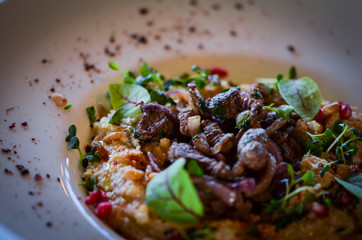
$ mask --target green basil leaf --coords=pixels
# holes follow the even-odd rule
[[[178,158],[175,162],[152,179],[148,184],[146,190],[146,203],[164,220],[179,224],[188,225],[197,223],[204,214],[204,208],[190,177],[187,171],[183,168],[186,162],[185,158]]]
[[[149,103],[150,99],[150,95],[146,89],[138,85],[130,84],[124,84],[114,83],[108,85],[110,96],[111,102],[113,109],[118,109],[122,107],[128,110],[124,117],[129,117],[137,115],[140,111],[139,108],[135,108],[139,105]]]
[[[311,78],[307,77],[303,77],[299,79],[283,79],[278,82],[278,88],[281,95],[288,104],[294,107],[295,112],[301,116],[302,118],[311,119],[317,114],[320,108],[322,97],[318,86]]]
[[[112,62],[108,62],[108,66],[113,70],[117,71],[121,71],[121,68],[119,67],[117,63],[110,61]]]
[[[357,173],[359,174],[354,175],[351,177],[346,181],[342,180],[337,177],[335,177],[336,181],[340,184],[347,190],[355,196],[360,199],[362,199],[362,173]]]

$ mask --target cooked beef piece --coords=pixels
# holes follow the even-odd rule
[[[164,137],[173,138],[178,131],[178,125],[173,118],[172,118],[163,111],[161,110],[156,110],[154,111],[147,111],[143,112],[141,119],[137,127],[136,131],[140,133],[139,140],[158,140]]]
[[[237,152],[238,160],[235,164],[232,169],[234,176],[241,175],[244,171],[245,168],[259,172],[260,174],[254,189],[245,193],[245,195],[249,197],[253,197],[261,194],[265,192],[268,188],[272,181],[276,168],[277,164],[283,161],[282,156],[278,147],[268,136],[264,129],[259,128],[257,129],[249,129],[241,138],[238,143]]]
[[[207,100],[207,106],[211,114],[216,117],[221,118],[227,119],[231,119],[235,118],[237,114],[241,111],[243,106],[240,91],[236,90],[230,90],[225,92],[217,94],[217,95],[212,98]]]
[[[231,133],[236,131],[236,127],[235,119],[232,119],[218,118],[214,116],[212,116],[211,119],[212,121],[217,122],[220,127],[224,132],[228,132]]]
[[[213,147],[212,151],[213,155],[220,153],[226,154],[229,153],[233,146],[234,134],[228,133],[225,134],[221,129],[218,124],[209,120],[203,120],[201,123],[203,130],[202,134],[206,136],[207,142]]]
[[[189,160],[196,160],[204,170],[215,176],[219,178],[229,180],[233,178],[231,172],[230,167],[221,161],[219,163],[216,159],[205,156],[189,144],[184,143],[180,143],[174,142],[171,146],[168,153],[169,158],[171,162],[172,162],[178,158],[183,157]]]
[[[189,126],[189,118],[192,117],[196,118],[198,115],[195,114],[192,109],[186,109],[178,113],[178,118],[180,125],[180,133],[186,136],[190,136],[192,137],[195,133],[195,129],[189,128],[192,126]]]
[[[192,141],[193,145],[200,151],[206,155],[213,156],[219,153],[226,154],[230,152],[233,146],[234,135],[230,133],[225,134],[218,125],[218,124],[209,120],[204,120],[200,123],[203,129],[203,132],[192,137]]]
[[[278,130],[285,126],[287,122],[284,118],[280,118],[276,120],[266,129],[266,131],[269,136],[271,135]]]
[[[187,86],[187,88],[190,94],[195,107],[197,108],[201,116],[205,118],[209,118],[210,116],[210,114],[206,104],[205,99],[201,93],[199,91],[194,83],[189,83]]]
[[[213,178],[213,177],[205,175],[201,177],[196,177],[192,179],[197,188],[201,193],[205,192],[207,189],[211,190],[211,194],[207,194],[210,196],[205,196],[202,194],[202,200],[207,212],[205,213],[211,212],[214,217],[217,217],[221,215],[234,218],[240,219],[247,220],[252,207],[251,203],[245,201],[244,198],[240,192],[231,189],[226,182]]]
[[[297,142],[290,132],[293,127],[289,127],[289,132],[288,130],[278,131],[274,133],[271,137],[280,148],[283,157],[285,162],[291,163],[295,163],[301,160],[303,156],[305,151],[304,150],[303,145]]]

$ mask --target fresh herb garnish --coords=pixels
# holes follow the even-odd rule
[[[72,106],[72,104],[69,104],[65,106],[64,109],[65,110],[69,110]]]
[[[248,130],[250,127],[250,119],[256,116],[254,115],[256,114],[250,114],[250,112],[245,112],[241,118],[241,120],[236,124],[236,128],[241,129]]]
[[[87,153],[87,154],[84,158],[88,160],[89,163],[96,163],[100,162],[101,158],[98,152],[97,151],[97,147],[95,147],[97,146],[93,147],[89,153]]]
[[[108,65],[112,70],[119,71],[123,72],[117,63],[110,61],[112,62],[108,62]]]
[[[312,79],[308,77],[303,77],[295,80],[296,73],[294,67],[294,72],[292,68],[289,74],[291,78],[283,78],[282,75],[278,76],[277,82],[277,86],[279,90],[280,94],[288,104],[294,107],[295,112],[301,116],[302,118],[311,119],[317,114],[320,108],[321,103],[322,99],[320,91],[318,86]]]
[[[161,92],[160,91],[152,90],[150,93],[150,97],[151,101],[155,101],[160,104],[162,105],[166,105],[168,103],[172,105],[176,105],[176,103],[170,98],[165,95]]]
[[[66,149],[70,150],[73,149],[77,149],[82,159],[82,154],[79,145],[79,140],[77,136],[76,135],[77,130],[75,125],[71,125],[68,129],[68,134],[65,139],[65,140],[68,144],[68,148]]]
[[[303,211],[304,205],[303,203],[299,203],[296,207],[291,206],[287,206],[288,200],[295,195],[308,190],[312,192],[313,188],[311,187],[314,182],[314,172],[310,170],[308,171],[298,179],[295,179],[294,171],[291,165],[288,163],[288,172],[290,176],[290,180],[285,181],[286,189],[285,196],[278,200],[276,199],[271,199],[269,204],[265,210],[267,215],[271,215],[276,223],[277,227],[283,227],[291,223],[291,222],[299,220],[301,215]],[[304,186],[300,186],[296,188],[292,191],[296,184],[301,182],[303,181],[305,185]]]
[[[192,160],[188,162],[187,167],[187,171],[193,176],[201,176],[205,173],[203,171],[198,164],[196,160]]]
[[[357,154],[357,149],[355,141],[361,141],[360,133],[353,128],[349,128],[346,122],[343,122],[339,120],[336,120],[332,128],[327,129],[323,134],[313,135],[307,132],[312,139],[307,141],[308,153],[319,157],[323,152],[327,153],[335,149],[334,153],[337,157],[338,161],[345,163]]]
[[[293,107],[289,105],[282,105],[277,108],[273,108],[274,104],[273,103],[268,106],[263,106],[263,109],[266,109],[271,111],[275,111],[276,113],[276,118],[278,119],[283,117],[285,120],[289,121],[290,115],[294,110],[294,107]]]
[[[94,126],[93,125],[96,120],[96,114],[94,106],[89,106],[91,107],[87,107],[86,110],[88,117],[90,126]]]
[[[146,200],[148,205],[164,220],[178,224],[189,225],[197,223],[204,216],[204,211],[202,203],[193,184],[188,172],[183,168],[186,162],[185,158],[179,158],[174,163],[154,177],[148,184],[146,190]]]
[[[93,175],[91,176],[85,180],[85,181],[78,184],[79,186],[83,186],[88,192],[91,192],[98,189],[97,184],[97,180],[96,175]]]
[[[150,96],[147,90],[141,86],[130,84],[119,84],[109,84],[109,90],[112,107],[117,110],[115,114],[118,115],[114,116],[117,120],[114,119],[109,123],[118,124],[123,117],[134,117],[141,113],[140,105],[144,104],[148,104],[150,100]]]
[[[337,177],[335,177],[335,180],[340,184],[347,190],[355,196],[361,200],[362,198],[362,173],[358,173],[354,175],[353,175],[346,180],[347,181],[342,180]]]
[[[253,91],[255,93],[254,97],[256,98],[254,99],[261,99],[262,97],[259,89],[258,88],[254,88]]]

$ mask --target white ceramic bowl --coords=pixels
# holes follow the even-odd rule
[[[325,99],[341,100],[362,108],[361,93],[362,32],[359,27],[362,14],[362,2],[329,0],[318,1],[284,1],[232,0],[228,1],[188,0],[101,1],[91,0],[85,1],[7,0],[0,3],[0,114],[0,147],[5,150],[0,154],[0,239],[98,239],[115,238],[119,236],[97,219],[83,203],[85,195],[77,183],[81,180],[76,158],[68,155],[64,140],[69,124],[76,124],[82,145],[87,142],[90,134],[85,108],[95,103],[98,96],[105,93],[108,83],[116,80],[119,74],[108,69],[107,61],[116,61],[123,69],[136,68],[143,59],[168,76],[179,74],[190,69],[191,64],[206,66],[220,66],[228,69],[233,82],[252,82],[257,77],[274,77],[279,73],[286,73],[291,65],[295,65],[300,75],[310,75],[319,85]],[[53,90],[65,95],[73,107],[67,111],[57,107],[49,98]],[[23,177],[17,169],[16,164],[21,164],[31,172]],[[44,180],[34,180],[38,173]],[[15,122],[15,128],[9,128]],[[8,154],[6,148],[12,150]]]

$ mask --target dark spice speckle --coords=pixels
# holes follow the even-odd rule
[[[8,148],[3,148],[0,150],[4,153],[9,153],[12,151]]]
[[[296,51],[295,47],[292,45],[288,45],[287,48],[290,53],[295,53]]]
[[[16,124],[17,123],[12,123],[9,127],[9,129],[11,129],[15,128]]]
[[[21,164],[17,164],[16,166],[17,168],[20,172],[22,176],[28,175],[29,174],[29,170],[26,168]]]
[[[48,221],[47,223],[46,221],[46,226],[49,228],[53,227],[52,226],[52,222]]]
[[[147,8],[143,7],[139,9],[140,16],[141,15],[147,15],[149,11]]]
[[[9,175],[13,175],[12,171],[6,168],[5,167],[4,172]]]
[[[27,127],[28,125],[29,124],[25,121],[20,124],[24,127]]]

